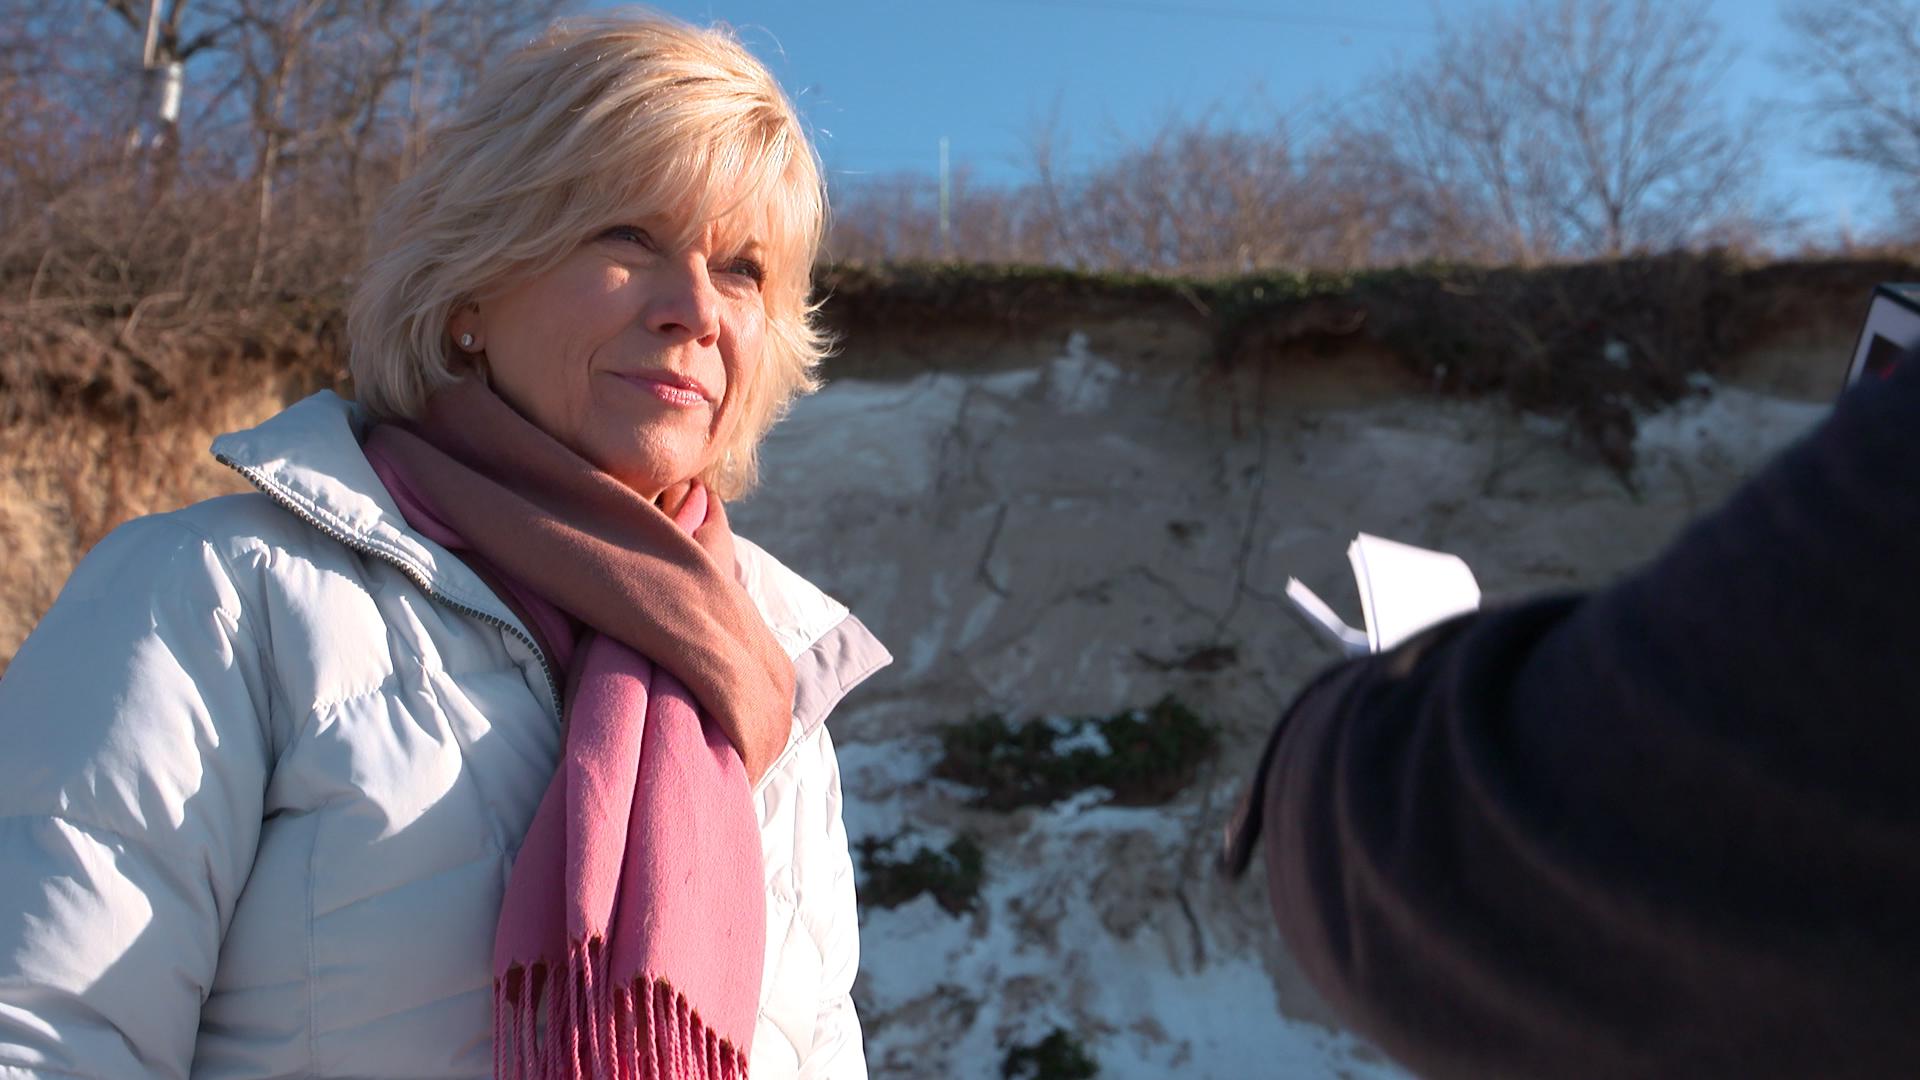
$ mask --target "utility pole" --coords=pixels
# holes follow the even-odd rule
[[[150,0],[143,38],[141,88],[133,128],[129,131],[126,152],[130,156],[145,148],[151,140],[150,127],[158,102],[159,88],[155,61],[157,47],[161,0]]]
[[[942,257],[943,261],[952,261],[952,254],[950,215],[951,189],[949,162],[949,138],[943,134],[939,140],[939,228]]]
[[[126,146],[127,155],[153,154],[152,192],[156,193],[171,186],[173,169],[178,152],[179,124],[184,71],[181,59],[171,55],[162,63],[159,51],[162,0],[149,0],[142,52],[142,81],[137,115]]]

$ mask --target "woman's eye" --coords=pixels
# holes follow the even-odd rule
[[[658,252],[658,246],[650,234],[645,229],[628,225],[619,225],[606,229],[601,238],[637,244],[649,252]]]
[[[763,267],[753,259],[747,258],[737,258],[726,264],[726,272],[732,274],[743,277],[753,282],[757,286],[763,284],[765,279],[765,272]]]

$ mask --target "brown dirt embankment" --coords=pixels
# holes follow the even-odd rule
[[[1348,275],[1262,274],[1212,281],[1086,274],[1054,269],[934,266],[829,269],[820,273],[824,316],[842,339],[828,376],[891,379],[938,371],[1012,370],[1047,360],[1071,332],[1117,362],[1188,372],[1200,380],[1257,370],[1265,399],[1360,401],[1386,395],[1503,396],[1522,408],[1568,417],[1579,445],[1624,470],[1631,452],[1634,414],[1684,396],[1694,373],[1791,396],[1820,397],[1836,390],[1841,360],[1875,282],[1920,276],[1920,267],[1895,259],[1821,260],[1755,265],[1706,254],[1520,270],[1433,266]],[[39,309],[30,301],[0,300],[0,451],[11,465],[0,479],[0,547],[11,555],[0,577],[0,666],[5,663],[84,551],[122,520],[238,488],[204,451],[213,435],[252,423],[315,389],[347,387],[340,301],[337,296],[275,300],[248,312],[182,320],[151,306]],[[32,292],[0,282],[0,297]],[[1237,431],[1244,418],[1237,402],[1229,420]]]
[[[1679,255],[1527,269],[1427,266],[1342,275],[1270,274],[1206,281],[1091,275],[1037,268],[904,267],[830,272],[821,280],[829,295],[826,314],[849,344],[831,370],[838,375],[883,378],[927,370],[993,370],[1023,366],[1049,354],[1068,331],[1107,332],[1120,353],[1153,362],[1178,358],[1223,370],[1263,367],[1278,379],[1337,388],[1343,382],[1389,383],[1449,396],[1503,395],[1519,407],[1572,419],[1584,448],[1623,468],[1633,438],[1632,413],[1679,400],[1699,373],[1796,398],[1836,394],[1846,351],[1876,282],[1913,279],[1920,267],[1902,258],[1824,259],[1755,264],[1711,254]]]

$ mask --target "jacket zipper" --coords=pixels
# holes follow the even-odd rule
[[[434,601],[511,634],[525,644],[538,661],[546,681],[555,718],[563,715],[555,678],[547,658],[529,634],[504,619],[454,600],[433,587],[422,570],[398,556],[383,551],[323,523],[302,507],[275,489],[252,468],[239,464],[223,454],[215,453],[216,460],[237,472],[262,493],[318,531],[354,551],[377,558],[397,568]]]

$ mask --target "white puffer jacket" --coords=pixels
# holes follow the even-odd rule
[[[518,619],[461,561],[408,527],[358,450],[358,411],[322,393],[213,448],[265,493],[222,498],[122,526],[88,555],[0,681],[0,1077],[482,1077],[491,1071],[490,954],[510,862],[556,764],[559,734],[554,683]],[[786,751],[755,790],[767,878],[767,961],[751,1060],[754,1079],[865,1076],[860,1031],[849,996],[857,961],[857,923],[836,756],[822,719],[845,693],[890,659],[847,610],[744,539],[738,546],[742,582],[797,665],[795,723]]]

